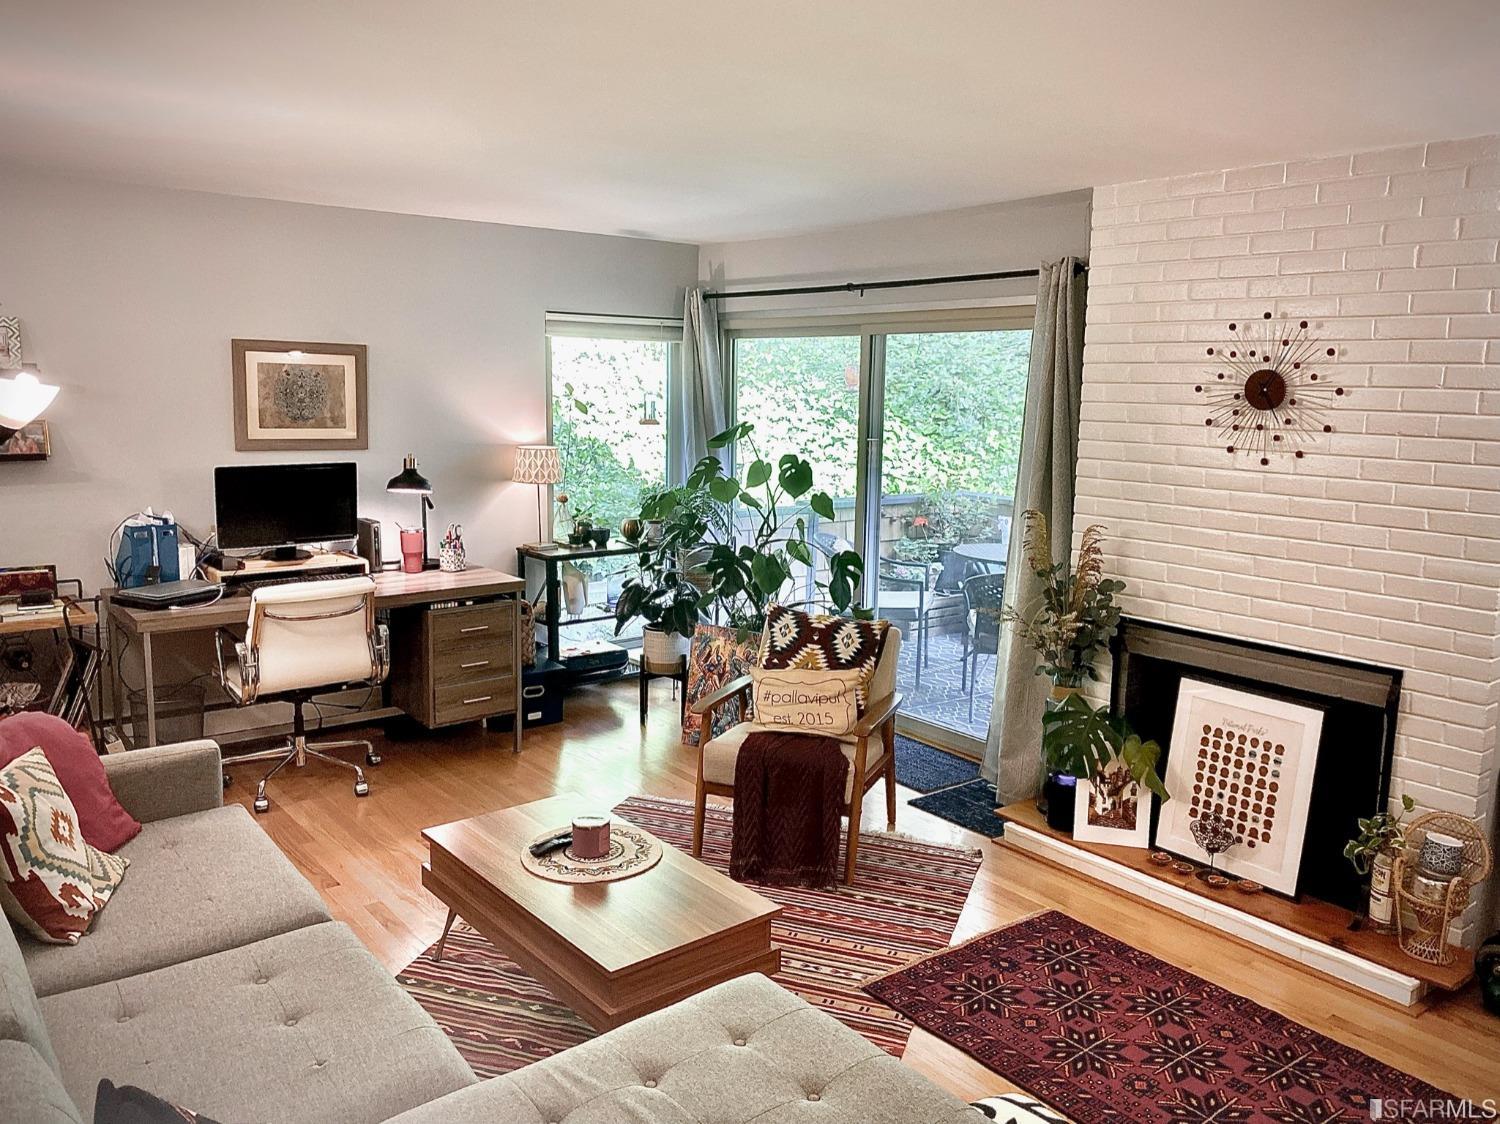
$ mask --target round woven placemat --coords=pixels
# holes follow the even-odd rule
[[[554,851],[539,858],[530,853],[529,846],[565,830],[567,825],[539,834],[520,851],[521,862],[528,871],[547,880],[575,884],[599,884],[624,879],[640,874],[656,865],[662,857],[662,843],[641,830],[618,820],[612,820],[610,846],[605,856],[596,860],[577,858],[570,848]]]

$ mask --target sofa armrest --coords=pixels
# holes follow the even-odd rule
[[[117,798],[128,813],[141,822],[151,822],[218,807],[223,804],[223,771],[219,746],[212,740],[205,739],[105,755],[102,760],[109,782]]]

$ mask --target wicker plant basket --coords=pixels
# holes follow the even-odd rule
[[[1411,822],[1404,835],[1404,846],[1396,858],[1392,879],[1399,941],[1404,952],[1416,959],[1433,964],[1449,964],[1455,959],[1455,953],[1447,938],[1449,928],[1467,907],[1473,887],[1482,883],[1489,875],[1492,863],[1490,848],[1474,820],[1451,813],[1428,813]],[[1448,881],[1442,895],[1424,896],[1414,890],[1422,846],[1429,832],[1454,837],[1463,843],[1463,869]]]

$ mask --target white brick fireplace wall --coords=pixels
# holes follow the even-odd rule
[[[1092,521],[1108,525],[1112,569],[1127,582],[1126,611],[1149,619],[1400,668],[1405,674],[1392,786],[1424,807],[1480,817],[1495,835],[1500,693],[1500,136],[1107,186],[1094,192],[1076,531]],[[1205,347],[1227,341],[1227,323],[1265,313],[1309,320],[1312,333],[1338,349],[1328,376],[1346,391],[1329,413],[1334,433],[1316,437],[1302,460],[1272,458],[1269,467],[1229,453],[1204,423],[1208,408],[1194,389],[1210,366]],[[1466,918],[1468,937],[1494,909],[1494,895]]]

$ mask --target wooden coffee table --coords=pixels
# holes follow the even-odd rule
[[[540,833],[569,824],[573,815],[590,809],[590,802],[578,796],[562,795],[424,830],[431,854],[421,873],[424,886],[449,907],[449,926],[460,915],[597,1029],[608,1030],[716,984],[750,972],[774,973],[780,968],[780,949],[771,944],[771,923],[782,908],[666,843],[659,864],[636,876],[600,885],[575,885],[547,881],[524,870],[518,854]]]

